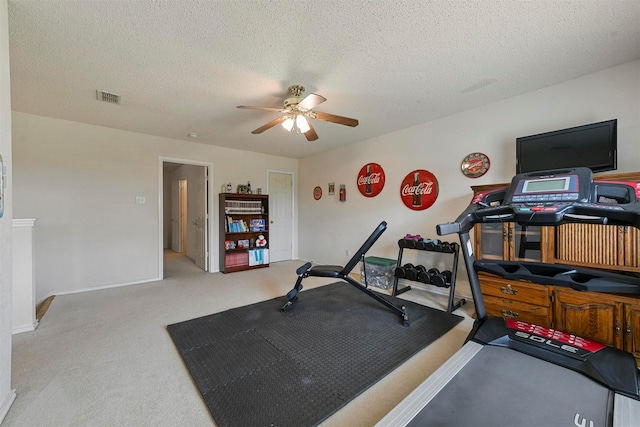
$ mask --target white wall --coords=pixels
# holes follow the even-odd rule
[[[301,258],[327,264],[343,264],[348,258],[345,250],[355,251],[379,222],[386,219],[389,228],[368,254],[396,259],[398,253],[397,240],[408,233],[436,238],[436,224],[453,220],[470,202],[472,185],[509,182],[515,173],[515,138],[522,136],[616,118],[618,122],[618,172],[640,171],[640,60],[629,63],[557,85],[447,117],[360,143],[300,160],[300,170],[305,172],[299,177],[299,254]],[[435,174],[441,187],[434,206],[422,211],[413,211],[405,207],[400,198],[400,185],[404,177],[414,169],[426,169]],[[371,161],[380,164],[385,171],[386,183],[382,193],[374,198],[366,198],[358,192],[356,184],[357,175],[362,166]],[[467,178],[460,172],[460,163],[467,154],[477,151],[485,153],[491,158],[491,168],[484,177],[473,179]],[[328,182],[347,185],[347,202],[340,203],[337,196],[326,196]],[[315,202],[311,193],[318,184],[324,192],[321,200]],[[456,236],[447,236],[442,240],[457,241]],[[465,278],[467,273],[462,268],[458,277]]]
[[[159,223],[159,157],[214,163],[214,183],[211,191],[215,201],[212,223],[215,243],[217,238],[217,195],[222,182],[243,183],[249,180],[257,187],[267,188],[266,168],[275,168],[292,172],[297,176],[297,160],[157,137],[22,113],[13,112],[15,213],[16,217],[37,218],[35,233],[36,273],[36,297],[38,301],[49,295],[155,280],[159,277],[159,249],[164,246]],[[146,204],[135,204],[135,196],[145,196]],[[217,271],[219,266],[213,265],[211,271]]]
[[[8,28],[8,4],[6,0],[0,0],[0,150],[7,172],[7,184],[4,194],[4,214],[0,221],[0,423],[1,423],[15,398],[15,393],[11,388],[11,355],[12,349],[11,342],[12,320],[12,229],[12,154],[10,85],[9,47]]]

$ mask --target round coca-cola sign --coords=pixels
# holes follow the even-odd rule
[[[402,182],[401,187],[401,197],[404,204],[409,208],[413,210],[423,210],[428,208],[434,204],[437,198],[439,189],[436,177],[430,172],[426,170],[414,170],[407,175]]]
[[[361,194],[366,197],[376,197],[382,190],[385,183],[385,176],[384,171],[380,165],[376,163],[368,163],[359,171],[357,181],[357,187]]]

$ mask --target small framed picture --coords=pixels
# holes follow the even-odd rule
[[[328,184],[328,195],[335,195],[335,182],[334,184],[333,182]]]

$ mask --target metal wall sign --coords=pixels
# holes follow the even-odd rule
[[[320,200],[322,196],[322,189],[320,186],[316,186],[313,191],[313,196],[315,200]]]
[[[357,187],[361,194],[366,197],[375,197],[381,192],[385,184],[385,176],[384,171],[380,165],[376,163],[369,163],[362,167],[358,174],[357,181]]]
[[[489,169],[490,165],[490,161],[487,155],[479,152],[475,152],[468,155],[462,160],[461,165],[461,170],[464,175],[470,178],[477,178],[483,176]]]
[[[401,198],[405,206],[413,210],[423,210],[428,208],[434,204],[438,196],[439,188],[438,182],[435,176],[430,172],[426,170],[414,170],[407,175],[402,182],[400,189]]]

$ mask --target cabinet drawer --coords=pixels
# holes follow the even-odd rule
[[[493,296],[510,300],[526,302],[527,304],[539,305],[547,307],[550,305],[550,295],[548,286],[515,280],[511,280],[480,274],[479,277],[483,295]]]
[[[490,316],[516,319],[546,327],[551,327],[550,307],[546,306],[535,305],[503,298],[494,297],[486,294],[484,298],[487,314]]]

